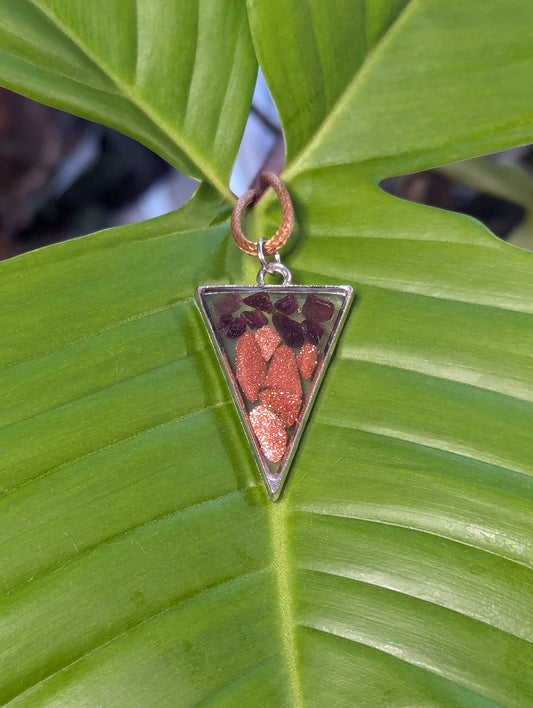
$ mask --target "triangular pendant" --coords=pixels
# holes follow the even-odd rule
[[[295,285],[233,286],[202,286],[197,289],[199,307],[228,383],[270,498],[274,501],[279,496],[311,409],[351,303],[353,292],[350,286],[303,286]]]

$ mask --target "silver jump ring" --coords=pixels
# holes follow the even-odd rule
[[[258,285],[262,287],[265,286],[265,274],[267,273],[272,275],[275,274],[279,274],[283,276],[283,281],[282,285],[288,285],[291,283],[292,277],[290,272],[288,268],[282,264],[275,263],[273,264],[269,264],[268,270],[263,268],[260,269],[257,276],[257,281]]]
[[[265,284],[265,273],[272,275],[278,274],[283,276],[283,285],[287,285],[291,283],[292,277],[288,268],[281,263],[281,261],[278,251],[274,255],[274,262],[267,262],[263,250],[264,238],[259,238],[257,245],[257,254],[261,264],[261,268],[258,273],[257,278],[257,282],[262,288]]]
[[[270,267],[274,264],[267,262],[265,257],[263,248],[265,241],[263,238],[259,238],[257,245],[257,255],[260,261],[262,268],[269,272]],[[276,252],[274,255],[275,263],[280,265],[281,263],[279,252]]]

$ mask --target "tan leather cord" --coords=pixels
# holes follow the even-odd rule
[[[253,256],[257,256],[257,243],[247,239],[242,230],[242,216],[245,209],[250,205],[255,204],[270,185],[279,197],[282,213],[281,223],[275,234],[269,239],[264,241],[263,252],[268,255],[273,255],[283,247],[291,234],[294,224],[294,212],[291,198],[287,189],[278,176],[271,172],[263,172],[260,176],[260,188],[249,190],[238,199],[231,217],[231,228],[234,240],[239,248],[244,252]]]

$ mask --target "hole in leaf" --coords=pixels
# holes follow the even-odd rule
[[[484,223],[495,235],[517,246],[533,251],[533,146],[511,149],[504,152],[451,164],[427,171],[386,179],[380,185],[386,192],[404,199],[469,215]]]

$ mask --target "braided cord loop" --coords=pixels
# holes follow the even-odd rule
[[[255,204],[270,185],[274,190],[280,202],[282,214],[281,224],[276,232],[270,239],[263,241],[263,253],[269,255],[277,253],[287,241],[292,232],[294,224],[294,212],[291,198],[287,189],[278,176],[271,172],[263,172],[260,176],[260,189],[250,189],[238,199],[231,217],[231,228],[233,237],[237,245],[243,252],[253,256],[258,256],[258,244],[247,239],[242,230],[242,218],[244,210],[249,206]]]

